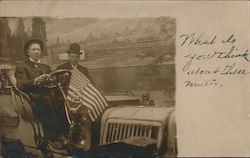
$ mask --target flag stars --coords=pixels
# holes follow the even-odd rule
[[[70,81],[68,93],[67,98],[71,101],[76,102],[76,99],[82,107],[83,106],[87,108],[89,117],[93,122],[99,117],[106,108],[108,105],[105,99],[97,89],[92,85],[91,84],[89,79],[77,69],[73,69]]]
[[[84,89],[88,83],[90,83],[89,79],[78,70],[76,69],[74,70],[73,70],[70,82],[70,84],[74,87],[79,90]]]

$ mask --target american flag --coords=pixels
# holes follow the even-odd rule
[[[76,102],[80,104],[80,106],[85,106],[88,110],[88,114],[92,122],[94,122],[103,112],[108,106],[108,105],[105,98],[102,95],[90,82],[88,78],[78,70],[77,69],[73,69],[72,72],[69,87],[67,98],[68,100],[72,102]]]

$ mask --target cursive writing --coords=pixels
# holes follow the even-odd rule
[[[197,37],[196,33],[191,33],[193,34],[184,34],[180,35],[180,37],[178,38],[183,39],[182,44],[181,42],[181,46],[184,46],[185,44],[189,45],[193,44],[194,45],[212,45],[216,43],[216,40],[217,36],[214,36],[210,39],[204,39],[204,34],[202,33],[198,36]]]
[[[229,64],[225,66],[223,70],[222,70],[220,74],[223,75],[245,75],[249,74],[249,70],[248,72],[247,70],[243,68],[244,69],[240,68],[236,68],[236,63],[232,63],[234,64]]]
[[[222,86],[221,83],[220,85],[216,79],[210,79],[212,80],[199,81],[193,82],[195,81],[186,80],[185,83],[185,87],[200,87],[215,86]]]
[[[223,58],[227,59],[232,58],[241,58],[245,59],[248,63],[249,61],[249,54],[248,49],[244,52],[240,53],[238,52],[234,52],[239,50],[236,48],[235,50],[235,46],[232,46],[230,50],[227,52],[223,51],[225,52],[216,52],[213,54],[218,56],[218,58]]]
[[[221,71],[221,67],[217,67],[213,69],[211,68],[205,68],[197,67],[199,68],[195,68],[191,69],[191,68],[187,70],[186,71],[187,74],[190,75],[206,75],[219,74]]]
[[[186,71],[191,65],[194,60],[211,60],[212,58],[225,59],[229,59],[240,58],[247,62],[249,62],[249,53],[248,49],[242,52],[238,52],[240,51],[234,46],[232,46],[229,51],[225,51],[217,52],[217,51],[212,53],[204,54],[190,54],[183,56],[188,59],[186,63],[183,68],[183,71]]]
[[[192,79],[188,79],[184,80],[184,87],[222,87],[223,82],[218,82],[216,76],[224,76],[246,75],[250,74],[249,68],[247,66],[250,61],[249,58],[249,49],[239,49],[237,46],[237,39],[233,33],[226,36],[222,37],[218,35],[204,35],[203,33],[199,34],[194,32],[192,33],[185,33],[180,35],[179,38],[180,42],[180,46],[184,48],[191,47],[185,51],[192,50],[192,52],[184,52],[184,59],[185,61],[182,70],[186,75],[191,76],[191,75],[202,76],[199,78],[195,77],[196,81]],[[222,78],[226,77],[219,77]]]
[[[222,43],[232,43],[236,42],[236,37],[235,39],[234,34],[231,34],[231,36],[225,40],[222,40]]]
[[[222,75],[245,75],[249,74],[249,71],[247,69],[238,67],[237,64],[238,63],[233,62],[235,63],[228,64],[221,66],[220,66],[213,68],[210,67],[206,68],[201,68],[201,66],[196,67],[192,68],[191,67],[187,70],[185,71],[187,75],[211,75],[215,74]]]

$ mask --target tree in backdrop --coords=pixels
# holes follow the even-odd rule
[[[135,56],[142,59],[147,58],[152,58],[152,62],[147,65],[147,69],[146,70],[142,72],[142,76],[147,77],[149,77],[156,76],[155,81],[151,81],[156,83],[158,84],[161,82],[157,80],[157,76],[160,76],[161,73],[158,64],[163,64],[167,62],[170,64],[166,66],[172,71],[167,72],[169,73],[164,73],[163,78],[167,78],[172,80],[170,80],[164,81],[165,85],[164,83],[161,88],[163,88],[163,93],[166,97],[166,103],[171,101],[171,105],[175,105],[172,103],[175,99],[175,85],[174,81],[172,76],[175,76],[175,67],[171,66],[173,61],[174,61],[175,51],[175,46],[176,22],[174,18],[168,17],[160,17],[155,20],[155,24],[158,28],[158,34],[157,32],[158,39],[154,46],[142,48],[141,51]],[[141,39],[143,40],[139,42],[141,42],[145,41],[145,39]]]
[[[159,17],[157,20],[158,26],[159,24],[160,31],[160,35],[162,35],[162,39],[163,37],[165,47],[169,46],[170,45],[174,44],[175,40],[176,26],[176,22],[174,18],[168,17]]]
[[[18,24],[17,26],[15,35],[12,36],[13,46],[15,53],[14,52],[15,57],[17,57],[22,60],[26,58],[24,55],[24,45],[25,43],[28,39],[29,38],[27,33],[25,31],[24,23],[22,18],[19,18],[18,20]]]
[[[6,18],[0,18],[0,57],[7,57],[9,56],[10,48],[10,41],[9,43],[11,36],[11,31],[8,24],[8,19]]]
[[[60,39],[58,35],[57,38],[56,45],[60,45],[61,43],[60,44]]]
[[[88,36],[86,37],[85,42],[91,42],[95,40],[96,39],[92,33],[93,32],[89,32]]]
[[[36,17],[32,19],[32,33],[31,37],[34,38],[42,40],[44,44],[44,48],[42,54],[43,55],[47,55],[47,49],[46,45],[47,41],[46,28],[46,24],[44,20],[38,17]]]
[[[172,61],[174,60],[175,52],[175,40],[176,26],[176,22],[174,18],[168,17],[160,17],[156,19],[156,23],[154,24],[157,24],[159,28],[159,34],[158,32],[159,38],[163,44],[160,46],[149,48],[142,49],[142,51],[135,56],[142,58],[140,59],[143,59],[147,57],[152,57],[153,59],[152,64],[160,64],[166,62]]]

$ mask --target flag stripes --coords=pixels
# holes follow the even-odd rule
[[[105,109],[106,107],[107,109],[108,105],[105,98],[101,95],[101,94],[93,85],[89,84],[88,85],[93,92],[96,92],[94,93],[98,96],[97,99],[100,99],[102,103],[101,105],[103,105]]]
[[[96,98],[94,98],[94,97],[90,95],[91,94],[87,92],[87,88],[85,92],[85,90],[80,91],[80,92],[85,98],[88,102],[90,105],[91,103],[91,105],[94,109],[97,114],[100,115],[102,111],[99,109],[98,103],[96,103]]]
[[[101,105],[99,106],[97,106],[100,111],[102,111],[106,108],[103,108],[103,106],[102,102],[99,101],[97,95],[90,93],[88,94],[92,97],[90,98],[94,98],[93,99],[97,105]],[[91,90],[88,85],[86,88],[87,91],[91,91]]]
[[[78,86],[75,84],[70,84],[69,87],[68,92],[67,99],[72,102],[76,102],[85,107],[88,108],[88,114],[91,120],[91,121],[95,121],[103,112],[108,106],[108,105],[105,98],[102,95],[91,83],[84,78],[84,80],[79,79],[79,77],[78,76],[78,80],[73,79],[74,81],[74,83],[77,82]],[[79,82],[82,82],[82,84],[80,83]],[[79,87],[80,84],[81,87]]]

